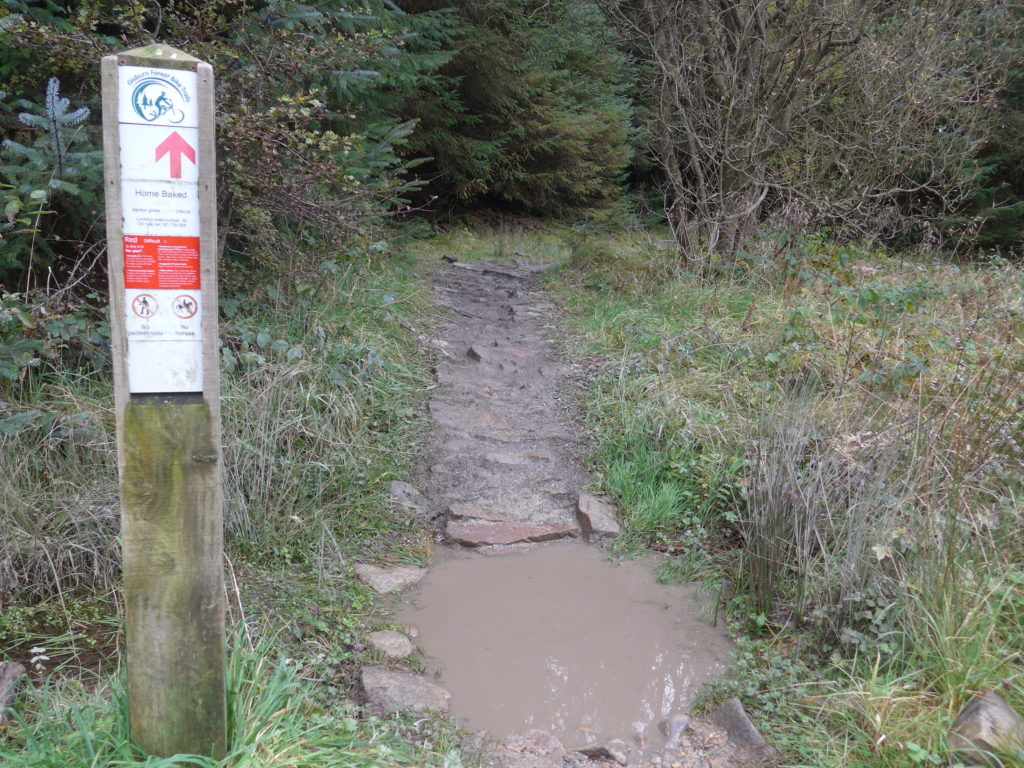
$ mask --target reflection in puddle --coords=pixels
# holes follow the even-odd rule
[[[419,628],[418,642],[426,655],[429,669],[452,694],[452,713],[470,729],[486,729],[499,738],[531,728],[546,729],[570,747],[651,730],[660,718],[687,711],[699,686],[724,671],[731,646],[720,629],[712,627],[702,617],[694,586],[658,585],[648,567],[638,562],[611,563],[603,552],[579,543],[549,545],[526,553],[487,557],[463,552],[433,567],[412,604],[403,608],[401,619]]]

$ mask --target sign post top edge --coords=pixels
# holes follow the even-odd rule
[[[185,70],[195,71],[200,65],[205,64],[200,59],[173,47],[162,44],[152,44],[128,51],[116,54],[118,64],[123,65]]]

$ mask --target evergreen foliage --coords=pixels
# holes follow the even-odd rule
[[[30,149],[6,138],[3,146],[16,157],[24,157],[34,164],[41,160],[53,169],[53,177],[50,182],[51,187],[77,194],[81,191],[67,180],[78,172],[71,164],[75,160],[82,160],[91,153],[69,152],[70,139],[67,131],[83,124],[90,112],[87,107],[81,107],[69,113],[70,100],[59,96],[59,79],[49,78],[42,114],[19,113],[19,120],[29,127],[42,129],[46,132],[40,145]]]
[[[442,71],[448,79],[424,91],[413,107],[422,127],[409,146],[413,152],[433,158],[423,171],[431,181],[429,190],[449,206],[477,202],[497,202],[544,214],[563,212],[618,195],[620,178],[632,156],[631,74],[626,59],[617,47],[615,33],[596,3],[584,2],[520,0],[500,4],[484,0],[470,0],[457,6],[462,31],[456,42],[458,53]],[[404,6],[420,12],[438,7],[438,0],[409,0]]]
[[[33,269],[52,268],[60,282],[103,243],[98,163],[98,61],[101,55],[161,40],[215,64],[217,81],[220,212],[226,254],[234,260],[272,267],[302,244],[330,242],[339,252],[362,252],[386,216],[415,207],[446,210],[488,205],[558,216],[619,196],[625,174],[648,162],[644,186],[672,180],[652,171],[651,158],[666,160],[654,127],[665,95],[650,86],[653,70],[637,62],[642,48],[628,49],[630,4],[570,0],[465,0],[451,7],[447,0],[332,0],[317,4],[286,0],[143,4],[128,0],[0,0],[0,77],[10,98],[0,109],[4,158],[5,250],[0,279],[8,287],[25,284],[26,254],[12,259],[12,242],[34,251]],[[980,149],[961,170],[969,186],[952,184],[967,204],[938,205],[926,194],[902,194],[896,214],[944,232],[962,232],[981,248],[1020,249],[1024,216],[1021,97],[1024,80],[1016,70],[999,94],[989,92],[980,102],[951,98],[945,127],[925,121],[922,135],[874,152],[875,162],[833,163],[835,153],[818,140],[826,127],[846,147],[850,136],[896,134],[894,118],[874,128],[857,119],[859,84],[886,77],[869,54],[861,72],[848,63],[822,72],[823,97],[812,116],[793,123],[810,138],[785,140],[773,154],[760,213],[808,230],[835,223],[817,211],[840,192],[854,208],[867,210],[861,189],[884,158],[889,175],[913,182],[959,138]],[[947,80],[968,83],[997,59],[1019,70],[1020,10],[992,3],[955,47],[966,52],[949,66]],[[31,206],[33,190],[45,190],[50,216],[14,226]],[[988,133],[949,131],[962,113],[984,114]],[[859,39],[881,44],[892,31],[883,25]],[[58,116],[60,92],[46,93],[53,77],[70,97]],[[888,15],[900,19],[909,6],[895,4]],[[102,287],[102,273],[85,283]],[[872,214],[856,223],[882,221]]]
[[[980,46],[974,56],[989,56],[995,53],[1007,59],[1010,69],[1006,84],[999,96],[997,118],[995,124],[979,154],[979,161],[984,169],[979,187],[974,198],[976,216],[983,219],[974,243],[980,248],[1020,252],[1024,242],[1024,69],[1021,64],[1024,53],[1024,44],[1019,37],[1006,38],[1005,33],[989,32],[984,39],[992,41],[998,38],[1001,44],[993,51],[987,46]],[[1008,23],[996,18],[991,20],[992,26],[1013,27],[1024,15],[1024,9],[1017,6],[1001,10],[1011,18]]]
[[[94,148],[83,126],[91,111],[85,106],[70,111],[70,100],[60,95],[60,82],[55,76],[48,80],[43,103],[39,105],[21,99],[14,105],[26,110],[17,113],[17,120],[28,129],[17,132],[27,134],[22,143],[11,138],[4,139],[0,153],[3,163],[0,167],[0,177],[12,190],[6,213],[13,225],[15,214],[23,213],[31,206],[35,226],[21,230],[22,234],[36,235],[40,224],[47,228],[54,219],[43,221],[40,217],[49,208],[63,219],[63,224],[77,227],[83,224],[82,211],[96,211],[102,191],[102,153]],[[48,266],[56,256],[46,237],[16,238],[13,231],[6,239],[11,246],[0,252],[0,280],[4,271],[26,267],[34,249],[40,249],[40,266]]]
[[[0,72],[20,100],[35,103],[45,99],[36,84],[56,75],[97,113],[99,57],[160,40],[213,63],[217,79],[220,222],[229,254],[273,267],[290,241],[332,242],[340,251],[372,240],[384,214],[400,208],[416,181],[409,175],[413,157],[397,153],[412,132],[415,122],[391,107],[408,93],[416,91],[450,57],[450,13],[405,15],[383,0],[360,3],[338,0],[315,5],[289,0],[244,4],[223,0],[200,4],[142,4],[121,0],[112,3],[83,0],[66,4],[5,0],[0,11]],[[47,239],[60,242],[61,259],[72,264],[102,238],[101,205],[88,205],[81,211],[93,217],[87,222],[57,215]],[[60,168],[61,158],[52,152],[45,156],[56,163],[54,177],[66,192],[75,181]],[[83,132],[82,141],[99,147],[94,125]],[[0,113],[7,134],[16,129],[11,118]],[[414,39],[424,52],[412,52],[406,42]]]

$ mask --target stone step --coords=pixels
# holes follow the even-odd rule
[[[566,523],[540,524],[541,525],[509,522],[494,522],[475,520],[451,520],[446,527],[446,536],[451,541],[469,547],[490,546],[549,541],[562,538],[577,537],[580,531],[574,524]]]

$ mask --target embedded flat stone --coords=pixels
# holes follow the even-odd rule
[[[621,533],[621,527],[617,519],[615,506],[590,494],[579,494],[577,506],[577,515],[580,526],[585,536],[608,539],[618,537]]]
[[[514,510],[500,505],[488,505],[469,503],[451,503],[448,508],[449,518],[455,520],[482,520],[496,522],[516,522],[518,518]]]
[[[531,524],[508,522],[495,522],[479,520],[454,520],[447,523],[446,534],[450,540],[465,546],[473,547],[547,541],[562,538],[576,536],[579,530],[571,523]]]
[[[353,567],[357,577],[379,594],[383,595],[400,590],[417,583],[426,575],[427,569],[413,566],[383,567],[366,564],[358,564]]]
[[[505,498],[468,500],[462,499],[452,499],[448,507],[449,520],[470,520],[513,523],[535,525],[568,524],[572,526],[571,497],[567,502],[550,493],[522,494],[512,501]]]
[[[486,427],[508,429],[513,426],[512,422],[505,416],[499,413],[443,403],[438,401],[431,401],[429,405],[430,410],[438,424],[442,426],[464,428],[464,429]]]
[[[370,645],[387,657],[393,659],[403,659],[412,655],[415,649],[409,638],[405,635],[399,632],[391,630],[383,630],[370,633],[367,638]]]
[[[393,670],[381,667],[364,667],[361,674],[361,681],[371,707],[380,714],[388,715],[403,711],[428,711],[447,712],[451,695],[446,689],[410,672]]]
[[[488,453],[485,457],[487,461],[498,464],[509,466],[521,465],[529,463],[529,459],[527,456],[505,453]]]
[[[414,486],[409,483],[395,480],[389,483],[387,487],[386,492],[394,509],[399,512],[405,512],[417,515],[426,514],[429,510],[427,501],[421,492]]]
[[[472,433],[472,437],[477,439],[507,444],[520,443],[524,439],[522,435],[517,434],[476,431]]]

